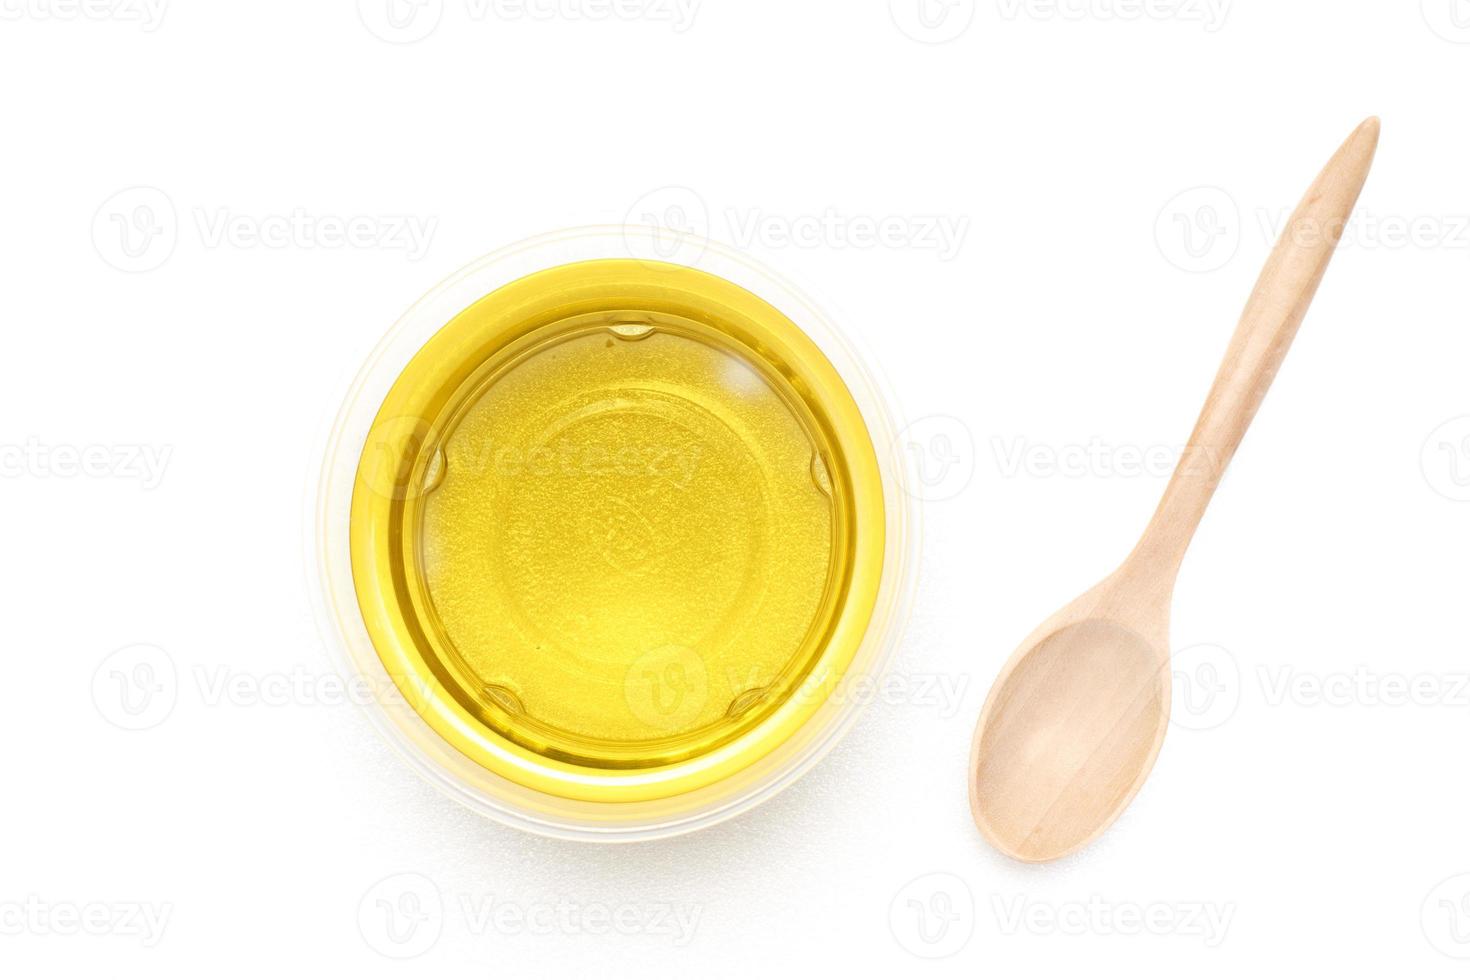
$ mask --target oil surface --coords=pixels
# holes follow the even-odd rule
[[[462,689],[480,701],[486,721],[518,744],[584,765],[633,766],[691,757],[738,735],[790,692],[823,642],[845,564],[840,479],[834,480],[821,430],[791,386],[736,343],[696,330],[632,322],[601,322],[550,334],[467,385],[421,471],[416,521],[417,559],[427,622]]]

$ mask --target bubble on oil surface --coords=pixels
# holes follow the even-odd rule
[[[735,718],[740,716],[767,699],[770,690],[767,686],[744,691],[735,697],[731,702],[727,710],[727,717]]]
[[[811,473],[814,484],[823,494],[829,498],[833,496],[833,487],[830,471],[825,461],[820,453],[814,453],[811,462]]]
[[[432,455],[425,467],[421,490],[421,494],[427,494],[432,492],[442,485],[447,469],[447,460],[443,445],[435,445]]]
[[[515,693],[505,686],[493,684],[486,684],[481,688],[484,696],[508,712],[514,714],[524,714],[524,707],[520,699]]]
[[[642,322],[630,322],[610,325],[607,329],[619,338],[630,341],[641,340],[651,335],[654,331],[654,327],[650,324]]]

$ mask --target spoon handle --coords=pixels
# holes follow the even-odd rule
[[[1252,420],[1283,359],[1314,296],[1368,174],[1377,145],[1380,126],[1377,118],[1368,118],[1349,136],[1312,184],[1288,222],[1265,265],[1246,306],[1185,451],[1172,476],[1158,508],[1128,563],[1135,568],[1173,577],[1219,481]]]

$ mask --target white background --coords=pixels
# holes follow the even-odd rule
[[[1470,583],[1470,124],[1470,5],[1462,1],[951,0],[833,3],[531,0],[525,5],[430,0],[393,28],[382,0],[326,4],[0,0],[5,149],[0,167],[0,443],[6,681],[0,688],[7,793],[0,811],[0,973],[145,977],[321,971],[368,976],[1044,975],[1127,969],[1141,976],[1234,977],[1249,969],[1462,976],[1470,953],[1470,876],[1466,590]],[[537,839],[488,823],[425,786],[327,684],[334,662],[318,632],[304,559],[318,449],[351,376],[398,314],[443,277],[487,251],[546,230],[654,214],[748,251],[802,286],[874,354],[927,474],[921,588],[894,666],[899,694],[872,705],[836,752],[781,798],[714,830],[658,843],[603,848]],[[993,854],[970,825],[963,774],[971,728],[996,669],[1035,623],[1114,567],[1150,514],[1279,222],[1343,137],[1370,112],[1385,121],[1378,163],[1332,270],[1185,563],[1173,606],[1179,715],[1149,785],[1099,844],[1052,867],[1022,867]],[[418,932],[385,934],[382,905],[422,898]],[[598,913],[621,916],[625,933],[589,934]],[[332,230],[358,217],[351,243]]]

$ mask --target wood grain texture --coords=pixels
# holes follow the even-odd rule
[[[1174,583],[1185,552],[1224,471],[1254,417],[1313,298],[1371,167],[1379,136],[1379,120],[1370,117],[1349,136],[1305,194],[1270,255],[1242,315],[1183,456],[1154,515],[1135,549],[1117,570],[1041,624],[1016,650],[995,681],[977,724],[970,757],[969,792],[973,817],[982,834],[1001,852],[1027,862],[1051,861],[1080,849],[1101,834],[1129,804],[1149,774],[1167,729],[1170,705],[1168,620]]]

